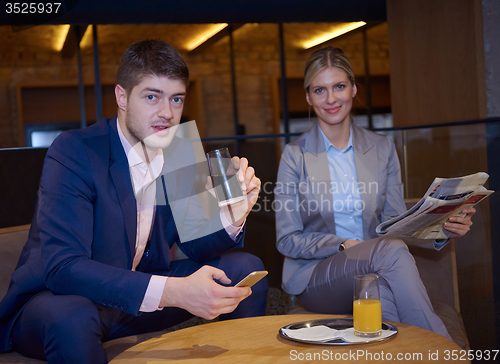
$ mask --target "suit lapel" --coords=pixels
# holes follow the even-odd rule
[[[366,136],[360,128],[353,124],[352,126],[353,134],[353,142],[358,183],[360,192],[360,196],[364,204],[364,208],[362,213],[363,217],[363,234],[365,238],[369,236],[368,231],[370,223],[373,218],[373,214],[375,210],[376,204],[377,191],[372,191],[370,183],[378,183],[379,179],[378,172],[379,168],[378,156],[375,144],[368,138]]]
[[[125,227],[130,248],[130,260],[135,252],[137,226],[137,207],[131,179],[128,161],[119,137],[116,125],[117,121],[116,117],[109,121],[110,139],[110,173],[117,192],[123,215]]]
[[[331,234],[336,234],[333,206],[333,197],[330,192],[331,188],[331,177],[324,142],[319,130],[319,124],[317,124],[308,132],[310,133],[306,139],[305,145],[306,153],[304,153],[305,164],[309,179],[309,183],[319,207],[320,213]]]

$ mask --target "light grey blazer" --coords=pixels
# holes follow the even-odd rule
[[[336,235],[332,189],[345,188],[331,181],[325,146],[318,122],[311,129],[302,135],[295,141],[286,145],[282,155],[275,190],[275,203],[277,242],[277,249],[285,256],[282,281],[283,289],[290,294],[300,294],[307,285],[315,266],[322,260],[337,253],[341,242],[347,239]],[[393,142],[387,137],[358,127],[352,124],[354,154],[360,193],[362,202],[363,238],[367,240],[378,236],[375,230],[378,224],[406,211],[403,195],[403,185],[401,180],[400,165]]]

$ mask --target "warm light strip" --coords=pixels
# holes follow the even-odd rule
[[[212,37],[223,29],[229,25],[227,23],[223,23],[221,24],[216,24],[208,30],[205,32],[197,36],[196,38],[186,45],[186,50],[190,51],[194,49]]]
[[[81,48],[85,48],[91,45],[92,43],[92,26],[88,26],[80,42],[80,46]]]
[[[54,43],[54,47],[57,52],[61,51],[63,47],[68,34],[70,27],[69,23],[58,27],[59,33],[59,35],[55,37]]]
[[[303,48],[308,49],[322,43],[339,36],[358,28],[362,26],[366,25],[366,22],[361,21],[359,22],[347,23],[344,27],[338,28],[334,31],[326,34],[318,38],[316,38],[305,43],[304,42]]]

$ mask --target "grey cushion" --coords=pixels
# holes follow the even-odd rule
[[[462,348],[466,350],[470,349],[464,325],[461,316],[455,308],[443,302],[434,302],[433,300],[432,304],[435,312],[438,316],[443,322],[454,342]]]
[[[2,261],[0,265],[0,297],[3,298],[8,288],[10,281],[10,277],[16,266],[23,247],[28,238],[28,229],[18,231],[5,233],[0,233],[0,256]]]
[[[35,359],[27,358],[15,352],[9,352],[5,353],[1,353],[0,356],[0,363],[19,364],[33,364],[46,363],[46,361],[43,361]]]
[[[23,247],[27,240],[29,229],[23,229],[23,230],[4,233],[0,233],[0,255],[2,262],[0,265],[0,297],[3,297],[7,291],[10,281],[10,277],[16,266]],[[0,363],[25,363],[32,364],[45,362],[43,361],[27,358],[15,352],[0,353]]]

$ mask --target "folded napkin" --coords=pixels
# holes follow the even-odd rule
[[[356,343],[380,340],[391,336],[397,333],[397,331],[386,330],[382,330],[381,335],[376,337],[371,338],[359,337],[354,334],[354,328],[339,330],[322,325],[321,325],[297,329],[282,329],[282,332],[288,337],[299,340],[318,342],[325,342],[337,339],[341,339],[345,342]]]

